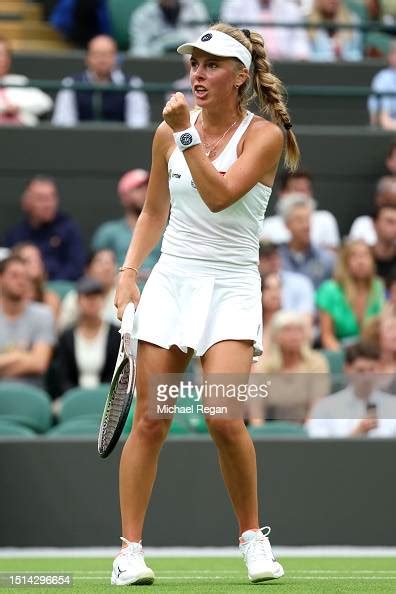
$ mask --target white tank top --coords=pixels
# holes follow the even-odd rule
[[[200,259],[218,262],[222,265],[243,266],[258,265],[259,235],[267,206],[271,193],[271,188],[259,182],[254,187],[236,202],[220,212],[212,213],[201,197],[196,188],[183,153],[176,147],[169,159],[168,167],[171,208],[169,221],[164,234],[161,251],[165,254],[186,258]],[[212,163],[219,172],[225,173],[237,159],[237,147],[239,142],[255,115],[248,111],[247,114],[221,153]],[[191,124],[194,125],[201,111],[193,111],[191,115]]]

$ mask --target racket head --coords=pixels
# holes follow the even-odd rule
[[[108,457],[118,442],[128,416],[134,393],[136,380],[136,360],[134,356],[125,356],[116,369],[111,383],[100,425],[98,439],[98,453],[103,458]]]

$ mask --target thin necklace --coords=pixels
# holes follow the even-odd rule
[[[222,135],[218,140],[211,144],[208,144],[206,141],[205,130],[203,116],[201,113],[201,121],[203,136],[203,142],[205,149],[205,154],[208,158],[216,156],[216,148],[221,141],[232,128],[237,124],[238,120],[238,119],[234,121],[231,125]]]

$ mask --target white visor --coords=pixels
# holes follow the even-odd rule
[[[190,43],[183,44],[176,49],[179,54],[191,54],[194,48],[200,49],[212,55],[224,57],[233,57],[239,59],[247,69],[250,69],[252,60],[252,56],[250,52],[246,47],[229,35],[216,30],[210,29],[201,35],[197,41]]]

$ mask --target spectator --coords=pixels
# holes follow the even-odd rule
[[[326,23],[326,27],[310,28],[309,36],[311,47],[311,55],[313,60],[322,61],[333,61],[337,60],[356,61],[363,59],[363,50],[362,35],[358,29],[339,29],[336,24],[351,25],[359,25],[359,18],[347,8],[342,0],[315,0],[312,10],[308,17],[308,22],[312,24]]]
[[[383,283],[375,274],[375,263],[369,247],[363,242],[358,240],[347,243],[340,251],[333,279],[325,282],[318,288],[316,300],[320,317],[321,339],[323,348],[336,351],[348,342],[356,341],[360,335],[364,324],[367,320],[381,312],[384,305],[384,290]]]
[[[378,369],[379,377],[378,386],[388,393],[396,394],[396,316],[394,310],[387,309],[385,307],[382,314],[371,319],[366,325],[363,330],[362,337],[365,342],[372,344],[379,350],[379,362]],[[392,284],[396,287],[396,276]]]
[[[101,314],[103,321],[115,325],[119,325],[114,304],[117,273],[116,263],[114,253],[108,249],[101,249],[90,254],[85,271],[86,277],[91,278],[101,285],[103,294],[103,306]],[[68,292],[62,302],[58,325],[60,332],[71,326],[76,324],[78,319],[78,294],[76,289]]]
[[[107,249],[103,249],[92,253],[89,257],[85,271],[85,277],[93,279],[100,284],[103,290],[103,308],[101,313],[103,321],[116,326],[120,325],[114,303],[115,289],[117,274],[117,267],[113,252]],[[62,302],[58,327],[61,332],[76,324],[78,319],[78,293],[74,289],[68,292]]]
[[[396,204],[386,205],[377,208],[374,214],[374,224],[377,236],[377,240],[373,247],[373,252],[378,275],[385,281],[395,269],[396,265]]]
[[[190,24],[192,22],[209,22],[209,16],[205,4],[200,0],[147,0],[132,13],[130,23],[130,53],[135,56],[148,57],[159,56],[167,52],[173,52],[179,45],[197,37],[202,29],[202,25],[197,27]]]
[[[282,209],[282,199],[292,194],[298,194],[307,196],[307,203],[311,205],[314,209],[312,213],[311,241],[315,246],[325,248],[337,248],[340,242],[340,238],[338,226],[336,219],[333,214],[326,210],[316,210],[316,203],[314,199],[312,181],[312,175],[308,172],[303,170],[299,170],[295,172],[285,172],[281,178],[279,190],[277,207],[278,215],[267,217],[264,220],[262,230],[261,239],[277,243],[287,243],[290,239],[290,233],[285,225],[281,215]]]
[[[86,70],[72,77],[64,78],[63,83],[64,88],[57,94],[52,121],[54,125],[65,126],[74,126],[80,122],[90,121],[125,122],[130,128],[139,128],[144,127],[150,123],[150,111],[148,99],[145,93],[138,88],[142,86],[142,80],[133,76],[129,81],[121,70],[117,66],[117,47],[115,42],[112,38],[105,35],[101,35],[92,39],[89,44],[86,56]],[[75,91],[70,87],[75,83],[83,83],[95,85],[107,85],[111,84],[121,86],[127,85],[131,86],[131,91],[109,91],[89,90]]]
[[[51,310],[47,305],[29,301],[29,279],[25,263],[19,256],[11,256],[0,262],[0,379],[25,381],[42,387],[44,375],[48,368],[55,339],[54,328],[54,322]]]
[[[282,269],[282,263],[278,248],[275,244],[261,242],[259,252],[259,270],[261,275],[275,274],[279,277],[281,293],[281,307],[283,310],[292,311],[300,314],[306,317],[307,325],[310,326],[315,311],[314,294],[314,289],[312,283],[309,278],[301,274],[288,271]]]
[[[388,175],[395,177],[396,177],[396,139],[393,139],[390,144],[388,150],[385,161],[385,165]]]
[[[373,346],[360,342],[350,346],[346,349],[345,372],[349,380],[347,387],[336,394],[323,398],[314,405],[310,413],[310,418],[306,425],[310,437],[326,438],[369,437],[373,438],[382,437],[396,437],[396,398],[377,389],[376,384],[379,356],[378,350]]]
[[[228,23],[248,23],[249,28],[253,28],[263,35],[267,52],[272,60],[290,59],[295,60],[310,60],[310,50],[306,30],[302,27],[293,28],[264,26],[268,23],[303,23],[303,14],[301,9],[295,2],[288,0],[223,0],[221,12],[221,20]],[[258,26],[252,27],[252,23]]]
[[[30,283],[29,296],[31,300],[40,303],[44,303],[49,306],[56,321],[59,314],[60,308],[60,298],[55,292],[47,289],[45,285],[47,279],[47,275],[42,257],[39,248],[33,243],[26,242],[17,245],[12,249],[12,254],[20,257],[25,262]]]
[[[39,122],[39,117],[52,109],[52,99],[40,89],[24,86],[29,82],[27,77],[15,74],[10,74],[12,63],[12,53],[8,42],[4,37],[0,36],[0,82],[4,84],[11,85],[10,87],[0,87],[0,124],[24,125],[33,126]]]
[[[107,0],[57,0],[56,4],[50,16],[50,21],[53,26],[64,34],[69,39],[79,46],[85,48],[87,43],[94,37],[100,34],[110,34],[111,28],[107,5]]]
[[[104,302],[103,288],[95,279],[84,277],[79,282],[77,286],[78,296],[78,318],[76,324],[60,335],[56,358],[62,393],[73,387],[93,388],[102,383],[107,383],[111,382],[119,348],[120,338],[117,327],[102,320],[102,313]]]
[[[130,240],[135,228],[137,220],[142,210],[145,199],[149,177],[149,173],[142,169],[134,169],[124,174],[119,181],[118,186],[118,193],[120,201],[125,213],[123,218],[117,220],[109,221],[101,225],[95,232],[92,241],[92,248],[96,251],[102,249],[109,249],[113,251],[116,257],[119,267],[123,264]],[[160,253],[159,244],[146,259],[143,264],[139,272],[138,280],[142,285],[146,281],[154,265],[158,260]]]
[[[385,96],[371,95],[368,100],[368,108],[370,116],[370,124],[377,125],[386,130],[396,131],[396,96]],[[392,40],[387,57],[388,67],[381,70],[374,76],[371,85],[371,90],[375,93],[396,93],[396,40]]]
[[[4,246],[12,247],[21,242],[32,242],[40,249],[49,280],[76,280],[81,276],[85,259],[85,252],[80,231],[76,223],[67,215],[59,210],[59,198],[58,189],[53,178],[46,176],[36,176],[28,184],[22,196],[22,208],[25,214],[25,219],[7,232],[5,237]]]
[[[313,402],[317,399],[327,394],[329,389],[328,365],[326,360],[322,354],[311,349],[309,345],[307,330],[304,322],[298,314],[290,312],[278,312],[273,317],[270,330],[270,348],[268,356],[255,366],[255,372],[265,375],[271,381],[268,398],[264,400],[252,400],[249,404],[250,413],[249,418],[251,424],[257,425],[262,424],[265,420],[285,420],[300,423],[304,422]]]
[[[273,318],[276,313],[281,310],[282,306],[281,299],[282,299],[281,286],[281,281],[279,275],[275,273],[268,273],[261,277],[262,302],[263,314],[263,352],[257,362],[258,363],[265,359],[269,351],[270,345],[270,325]],[[255,363],[253,366],[253,372],[256,367]]]
[[[390,176],[385,176],[380,179],[376,187],[374,202],[374,211],[371,216],[363,215],[356,218],[352,224],[349,235],[349,240],[355,240],[359,239],[365,241],[368,245],[373,246],[377,243],[378,239],[375,221],[376,212],[384,206],[388,206],[391,208],[396,207],[396,177]]]
[[[297,194],[293,194],[283,199],[282,208],[282,215],[285,223],[291,235],[290,241],[286,244],[280,245],[279,250],[282,260],[282,265],[284,269],[306,275],[311,281],[315,289],[325,280],[329,278],[332,274],[335,258],[332,252],[317,247],[312,244],[310,237],[312,206],[307,200],[306,196]]]

